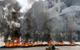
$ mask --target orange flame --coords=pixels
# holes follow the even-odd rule
[[[65,45],[64,42],[60,42],[59,46],[60,45]]]
[[[23,47],[26,45],[24,44],[20,45]]]
[[[13,44],[10,44],[9,47],[13,47]]]
[[[41,45],[40,41],[38,44],[39,45]]]
[[[41,45],[44,45],[42,41]]]
[[[37,42],[36,47],[38,44]]]
[[[12,40],[12,44],[11,44],[8,42],[6,42],[6,47],[11,47],[22,46],[26,46],[24,47],[31,46],[40,45],[44,45],[42,41],[42,43],[35,44],[35,42],[32,43],[34,44],[29,43],[29,45],[27,40],[25,43],[24,43],[20,45],[20,41],[17,37],[16,39],[16,42],[14,44],[14,37]],[[54,43],[49,43],[50,45]]]
[[[6,42],[6,47],[11,47],[20,46],[20,41],[17,37],[16,42],[15,44],[14,41],[15,39],[13,37],[12,42],[12,44],[11,44],[8,42]]]
[[[28,43],[28,41],[25,41],[27,42],[23,45],[25,46],[29,46]]]
[[[35,42],[33,42],[32,46],[35,46]]]
[[[15,40],[13,37],[12,42],[14,45],[14,40]]]
[[[54,44],[52,39],[50,43],[52,44],[50,45],[55,45],[55,42]]]
[[[20,41],[17,37],[16,40],[16,46],[20,46]]]
[[[48,46],[52,45],[50,43],[50,42],[48,42]]]
[[[72,42],[71,41],[70,45],[78,45],[76,44]]]
[[[28,45],[31,46],[33,44],[29,43]]]
[[[10,43],[6,42],[6,47],[9,47]]]
[[[42,40],[42,43],[38,42],[40,43],[35,44],[35,42],[32,43],[34,44],[29,43],[29,45],[27,40],[25,43],[24,43],[20,45],[20,41],[17,37],[16,40],[16,42],[14,42],[15,38],[13,38],[12,41],[11,45],[7,40],[6,45],[6,47],[11,47],[22,46],[26,46],[24,47],[31,46],[40,45],[44,45]],[[54,44],[53,41],[51,41],[47,44],[49,45]]]
[[[13,47],[13,44],[11,44],[8,42],[6,42],[6,47]]]
[[[54,44],[52,39],[50,42],[48,42],[49,47],[51,45],[55,45],[55,42]]]
[[[13,37],[12,42],[13,47],[15,47],[15,43],[14,42],[15,39]]]

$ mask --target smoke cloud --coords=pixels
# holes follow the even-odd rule
[[[6,11],[5,16],[8,16],[5,18],[9,18],[7,20],[13,19],[14,18],[10,17],[10,14],[12,11],[17,12],[21,12],[18,14],[22,13],[26,15],[21,15],[17,17],[23,17],[23,19],[21,23],[19,22],[21,25],[21,33],[27,34],[25,33],[29,31],[30,32],[34,32],[39,31],[40,32],[51,33],[51,34],[55,32],[59,31],[59,33],[65,31],[65,29],[70,30],[70,29],[73,30],[80,30],[79,28],[80,28],[78,20],[79,21],[80,21],[79,18],[80,13],[80,9],[78,8],[80,8],[79,4],[80,6],[80,1],[78,0],[79,1],[71,0],[60,0],[65,3],[64,4],[60,9],[62,11],[58,13],[57,11],[56,13],[56,9],[54,9],[48,10],[53,7],[55,7],[53,6],[57,4],[52,0],[50,0],[51,2],[44,0],[46,1],[32,0],[16,0],[18,1],[14,0],[16,1],[10,0],[4,0],[6,3],[7,4],[5,8],[6,8]]]

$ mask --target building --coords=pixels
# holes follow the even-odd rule
[[[4,15],[3,6],[4,8],[4,2],[1,0],[0,1],[0,21],[1,19]]]
[[[0,1],[0,35],[3,31],[3,25],[4,21],[3,23],[4,19],[3,21],[4,13],[3,9],[4,5],[4,2],[1,0]]]

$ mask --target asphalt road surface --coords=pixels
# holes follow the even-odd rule
[[[80,50],[80,46],[58,46],[57,48],[60,50]]]
[[[0,50],[46,50],[45,47],[47,46],[39,46],[35,47],[31,47],[23,48],[19,47],[15,48],[0,48]],[[55,50],[80,50],[80,46],[60,46],[56,46],[57,49]],[[5,46],[4,41],[3,43],[1,39],[0,42],[0,47],[3,46]],[[80,45],[80,42],[78,42],[79,44]]]
[[[0,50],[46,50],[45,47],[46,46],[37,46],[39,47],[34,47],[22,48],[0,48]],[[56,46],[57,49],[55,50],[80,50],[80,46]]]

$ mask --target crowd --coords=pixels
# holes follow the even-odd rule
[[[80,41],[80,33],[74,31],[72,32],[67,31],[69,32],[67,32],[55,33],[54,32],[52,36],[54,37],[52,37],[54,41],[73,41],[77,42]]]

